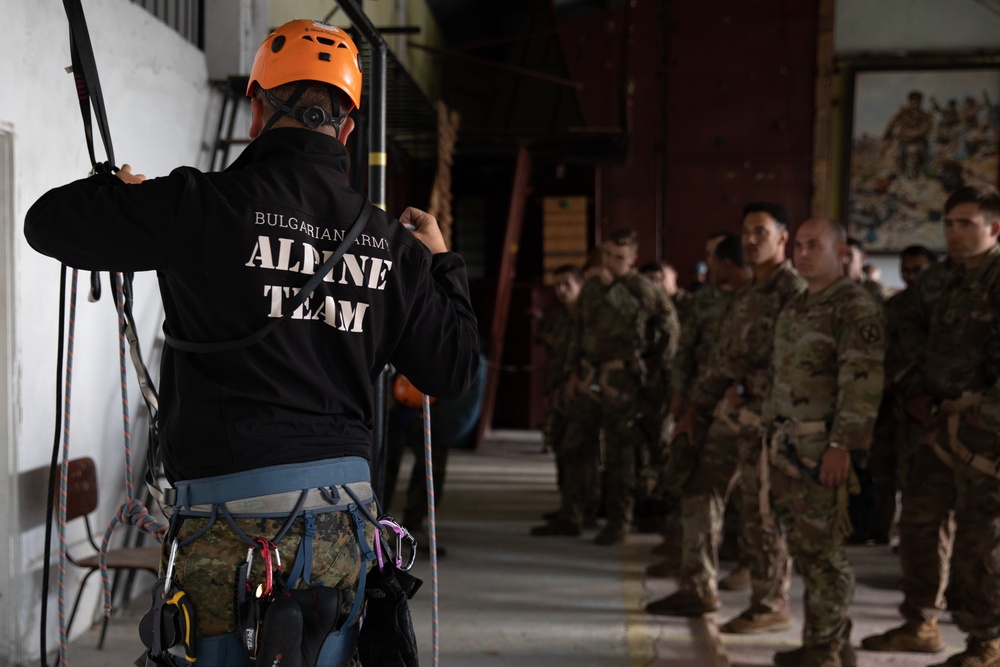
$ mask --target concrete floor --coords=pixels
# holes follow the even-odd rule
[[[438,512],[438,542],[448,551],[439,561],[439,664],[457,667],[636,667],[643,665],[747,667],[770,664],[774,651],[797,646],[801,630],[802,592],[800,579],[793,580],[793,614],[799,619],[791,630],[778,634],[746,637],[719,635],[715,626],[740,612],[748,600],[747,592],[722,592],[723,610],[694,620],[648,616],[642,611],[644,603],[674,591],[672,580],[645,578],[643,569],[652,559],[648,551],[660,540],[656,535],[632,535],[622,547],[602,547],[591,544],[592,531],[579,538],[532,538],[527,529],[538,522],[540,514],[557,506],[552,457],[541,452],[537,433],[498,432],[481,451],[452,451],[444,497]],[[887,547],[849,547],[848,552],[857,576],[856,600],[852,608],[855,645],[864,636],[899,624],[898,560]],[[134,628],[146,600],[141,596],[130,611],[114,618],[104,650],[96,651],[97,627],[70,644],[69,663],[75,667],[128,666],[143,650]],[[432,647],[432,578],[428,558],[420,557],[413,571],[425,584],[411,603],[423,665],[435,665]],[[943,656],[859,652],[859,667],[880,665],[923,666],[943,661]],[[963,649],[965,639],[949,621],[942,625],[949,653]]]

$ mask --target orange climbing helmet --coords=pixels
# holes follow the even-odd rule
[[[412,408],[420,408],[423,404],[423,394],[406,377],[401,374],[397,374],[394,380],[392,389],[395,400],[401,405]],[[436,398],[429,398],[431,405],[435,402]]]
[[[266,38],[257,51],[249,79],[246,95],[251,98],[257,85],[268,90],[280,85],[296,81],[311,80],[329,84],[345,92],[353,103],[355,108],[359,107],[362,85],[362,74],[359,50],[346,32],[335,26],[318,21],[297,18],[279,27]]]

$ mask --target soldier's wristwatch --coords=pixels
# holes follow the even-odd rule
[[[837,442],[831,441],[828,446],[831,448],[840,450],[847,451],[847,447],[846,447],[842,444]]]

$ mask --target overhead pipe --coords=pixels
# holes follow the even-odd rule
[[[369,45],[370,58],[368,114],[368,197],[372,204],[383,210],[387,209],[386,196],[387,144],[386,138],[387,78],[387,61],[388,47],[380,32],[364,12],[358,0],[337,0],[338,4],[350,20],[355,30]],[[376,380],[374,395],[374,425],[370,461],[372,484],[378,498],[387,498],[384,492],[388,401],[388,375],[384,370]]]

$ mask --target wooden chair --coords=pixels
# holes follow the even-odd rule
[[[89,515],[98,508],[98,482],[95,461],[88,457],[68,461],[66,505],[66,523],[78,518],[84,519],[88,541],[93,550],[91,554],[81,557],[67,552],[66,557],[69,562],[78,567],[89,570],[81,582],[67,625],[67,635],[71,630],[86,583],[93,574],[99,571],[99,543],[95,539]],[[159,568],[160,546],[111,548],[106,555],[106,564],[109,572],[133,574],[138,571],[147,571],[156,576]],[[102,647],[109,619],[105,616],[98,648]]]

